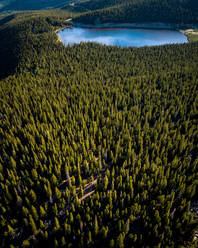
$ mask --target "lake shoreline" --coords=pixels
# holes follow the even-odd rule
[[[187,37],[188,42],[190,42],[189,35],[189,30],[193,30],[197,28],[198,28],[198,26],[193,25],[195,24],[184,25],[167,23],[156,22],[154,23],[106,23],[100,24],[102,23],[94,24],[90,24],[76,23],[71,20],[73,19],[69,19],[65,21],[67,21],[67,24],[72,25],[67,27],[62,27],[61,29],[57,30],[56,31],[57,36],[59,37],[59,41],[61,41],[60,37],[58,35],[58,31],[63,30],[67,28],[73,28],[77,27],[82,28],[90,28],[88,29],[95,28],[120,28],[124,28],[143,29],[147,29],[166,30],[174,30],[179,32],[183,34]]]
[[[177,26],[175,25],[160,23],[112,23],[94,24],[87,24],[71,22],[74,27],[89,28],[135,28],[154,29],[177,29]]]
[[[115,23],[91,24],[87,24],[71,22],[71,23],[74,27],[91,28],[135,28],[154,29],[163,29],[176,30],[180,31],[181,30],[185,30],[198,28],[198,26],[193,25],[193,24],[185,25],[166,23],[157,22],[149,23]]]
[[[189,42],[193,42],[193,38],[194,39],[198,40],[198,29],[186,29],[184,30],[179,30],[180,32],[184,34],[187,38]]]
[[[198,28],[195,24],[190,24],[186,25],[167,23],[156,22],[150,23],[107,23],[99,24],[101,23],[95,24],[90,24],[76,23],[71,21],[73,20],[70,20],[71,24],[73,27],[90,28],[132,28],[137,29],[141,28],[148,29],[155,29],[170,30],[174,30],[178,31],[186,36],[188,40],[188,42],[190,42],[190,38],[189,36],[193,33],[190,33],[187,31],[192,30],[193,30]]]
[[[61,42],[62,43],[63,42],[59,36],[58,33],[60,31],[62,31],[68,28],[72,28],[72,26],[64,26],[66,27],[61,27],[55,30],[54,31],[57,37],[57,42]]]
[[[73,30],[64,29],[67,31],[58,32],[58,35],[65,45],[72,44],[83,42],[93,42],[100,43],[104,45],[111,45],[123,47],[132,47],[153,46],[164,45],[169,44],[173,44],[188,43],[188,40],[186,36],[178,31],[179,30],[174,30],[169,28],[165,29],[160,28],[156,29],[152,28],[147,28],[139,27],[135,29],[134,27],[128,28],[130,26],[126,25],[119,25],[113,26],[105,25],[105,27],[94,26],[94,28],[86,27],[73,26]]]

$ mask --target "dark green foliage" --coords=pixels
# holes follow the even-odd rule
[[[120,4],[128,1],[118,0],[98,0],[84,1],[79,0],[71,3],[66,4],[62,9],[74,12],[83,12],[90,11],[107,8],[108,7]]]
[[[2,247],[145,247],[196,247],[195,232],[198,228],[195,216],[192,212],[191,206],[196,199],[197,187],[197,154],[198,134],[197,129],[198,55],[198,43],[138,48],[122,48],[98,45],[90,43],[65,47],[59,42],[54,31],[57,25],[46,19],[33,18],[8,27],[3,32],[4,36],[11,34],[21,52],[17,59],[17,72],[0,81],[0,205],[0,238]]]
[[[4,0],[0,6],[0,12],[3,11],[13,11],[18,10],[16,11],[25,10],[35,10],[47,8],[53,8],[63,6],[66,2],[70,2],[66,0]]]
[[[28,57],[30,58],[36,54],[40,46],[50,45],[47,40],[50,31],[54,30],[54,28],[60,28],[63,24],[67,14],[60,17],[54,17],[53,15],[48,17],[44,16],[36,17],[36,13],[31,18],[31,14],[23,15],[16,14],[16,16],[13,15],[5,17],[2,21],[6,21],[6,25],[0,27],[0,49],[1,53],[0,66],[0,78],[13,74],[16,70],[20,70],[25,63],[27,66],[27,61],[22,61]],[[50,33],[52,39],[57,40],[55,33]],[[20,62],[23,65],[19,65]],[[14,16],[16,18],[13,20]]]
[[[196,0],[186,0],[182,1],[178,0],[168,0],[164,1],[158,0],[126,0],[122,1],[116,0],[102,1],[94,0],[96,1],[80,2],[75,5],[78,8],[85,8],[84,11],[89,9],[96,11],[91,11],[85,14],[78,17],[74,20],[76,22],[89,23],[107,23],[111,22],[118,23],[134,23],[157,22],[177,24],[181,25],[188,24],[196,24],[198,21],[198,6]],[[93,6],[97,6],[94,9]]]

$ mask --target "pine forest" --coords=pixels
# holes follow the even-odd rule
[[[3,24],[0,28],[0,181],[0,248],[27,247],[79,247],[152,248],[156,247],[169,248],[197,247],[198,217],[194,207],[198,200],[198,121],[198,42],[183,44],[136,48],[122,48],[114,46],[106,46],[94,43],[83,43],[79,45],[65,46],[59,41],[55,31],[65,25],[64,20],[69,17],[69,13],[61,11],[59,15],[45,14],[39,15],[30,13],[22,14],[13,14],[10,18],[0,20]]]

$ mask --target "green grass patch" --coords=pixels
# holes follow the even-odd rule
[[[197,42],[198,40],[198,34],[191,34],[187,35],[189,42]]]

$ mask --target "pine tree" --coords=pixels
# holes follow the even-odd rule
[[[43,207],[41,205],[40,207],[40,215],[41,217],[45,217],[46,215],[46,213]]]
[[[66,241],[64,235],[61,239],[61,247],[66,247]]]
[[[92,243],[92,238],[91,231],[89,231],[88,234],[88,240],[89,244]]]
[[[29,215],[29,221],[32,233],[35,234],[37,230],[36,224],[35,223],[31,215]]]
[[[94,228],[95,235],[99,234],[98,233],[99,227],[98,228],[98,223],[97,216],[95,215]]]
[[[57,217],[55,217],[54,220],[54,230],[55,232],[59,230],[60,229],[60,225]]]

